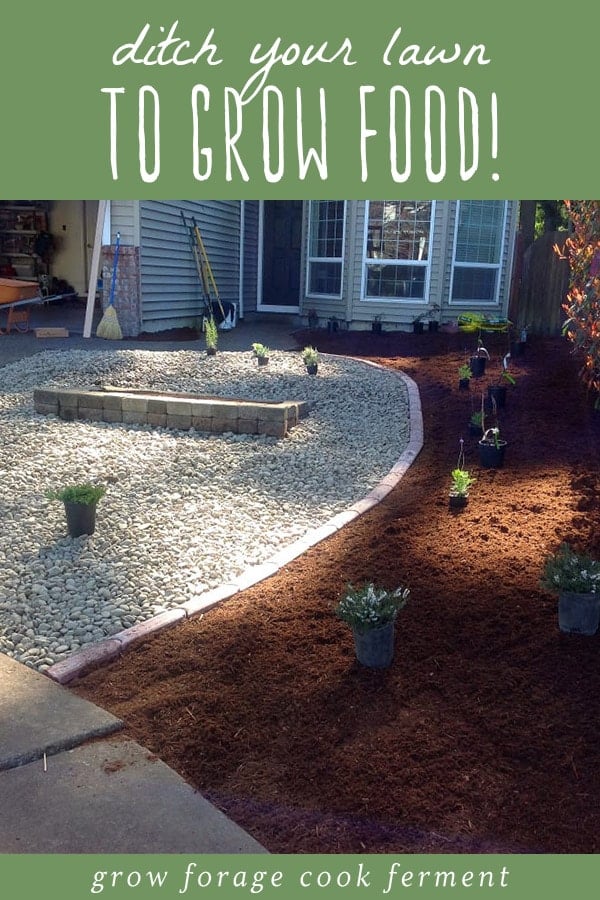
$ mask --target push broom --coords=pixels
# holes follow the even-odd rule
[[[98,325],[96,333],[97,337],[110,340],[121,340],[123,336],[114,305],[114,300],[120,243],[120,233],[117,232],[114,258],[109,299],[108,305]]]

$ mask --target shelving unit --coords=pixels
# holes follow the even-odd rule
[[[16,272],[16,277],[33,280],[39,280],[42,285],[47,285],[49,280],[52,244],[51,238],[48,232],[48,211],[45,204],[40,201],[13,203],[5,201],[0,205],[0,275],[5,267],[12,267]]]

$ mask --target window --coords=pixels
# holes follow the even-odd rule
[[[309,222],[307,291],[308,295],[318,295],[339,298],[342,294],[342,267],[344,244],[345,210],[345,201],[310,201]]]
[[[507,206],[506,201],[459,201],[458,206],[453,262],[451,297],[451,301],[457,303],[496,303],[498,299],[499,285],[499,274]]]
[[[410,201],[388,200],[388,201],[368,201],[365,258],[365,283],[363,295],[365,299],[414,300],[425,300],[427,293],[433,212],[433,201]]]

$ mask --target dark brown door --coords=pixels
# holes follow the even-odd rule
[[[299,308],[302,222],[303,200],[294,201],[264,201],[263,212],[263,248],[262,307]]]

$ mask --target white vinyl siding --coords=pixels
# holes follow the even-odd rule
[[[221,300],[237,303],[239,298],[240,242],[240,201],[140,201],[140,222],[142,317],[142,331],[157,331],[194,324],[204,309],[204,297],[189,239],[189,234],[180,215],[183,211],[188,225],[195,219],[198,225]]]

